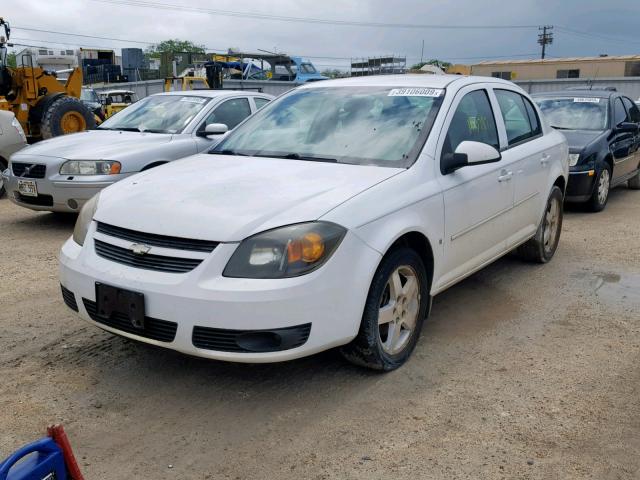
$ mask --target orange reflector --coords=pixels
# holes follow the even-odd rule
[[[307,263],[312,263],[321,259],[325,250],[325,246],[322,238],[318,233],[311,232],[304,235],[303,237],[290,241],[287,247],[287,257],[288,263],[295,263],[302,260]]]
[[[595,170],[591,170],[588,172],[588,176],[590,177],[595,175]]]
[[[121,170],[121,164],[117,162],[114,162],[111,166],[109,174],[119,174]]]

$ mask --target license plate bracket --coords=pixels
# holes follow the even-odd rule
[[[133,327],[138,330],[144,330],[145,326],[145,311],[144,294],[96,282],[95,282],[97,315],[101,318],[106,320],[111,319],[114,314],[125,315]]]
[[[22,196],[36,197],[38,196],[37,185],[34,180],[24,180],[20,179],[18,182],[18,191]]]

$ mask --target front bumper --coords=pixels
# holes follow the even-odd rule
[[[56,174],[41,179],[37,178],[24,178],[16,177],[10,169],[7,169],[8,175],[3,176],[9,199],[16,204],[33,210],[77,213],[86,201],[103,189],[124,178],[128,177],[131,173],[113,175],[81,176],[76,176],[70,181],[68,176]],[[18,183],[21,179],[35,181],[38,194],[38,197],[28,197],[18,193]]]
[[[591,196],[593,192],[597,176],[597,171],[593,168],[586,170],[579,170],[575,169],[570,171],[565,200],[569,202],[580,202],[587,201]]]
[[[113,262],[96,254],[93,237],[96,229],[95,222],[90,229],[83,248],[70,239],[64,244],[60,256],[60,283],[72,293],[81,318],[105,330],[136,340],[168,348],[188,354],[219,360],[260,363],[282,361],[302,357],[330,348],[348,343],[358,332],[370,283],[381,256],[349,231],[328,263],[312,273],[295,278],[271,280],[227,278],[222,276],[222,272],[238,243],[220,243],[199,266],[189,272],[177,274],[145,270]],[[95,300],[95,281],[144,294],[145,316],[177,324],[174,337],[161,341],[151,338],[144,331],[139,334],[92,320],[87,305],[91,309]],[[274,331],[309,324],[311,328],[308,337],[302,345],[283,350],[257,353],[248,351],[234,352],[194,346],[195,330],[210,329],[249,332],[264,330]]]

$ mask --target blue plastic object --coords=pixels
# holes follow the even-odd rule
[[[44,438],[23,447],[11,455],[0,464],[0,480],[68,480],[63,454],[61,448],[50,438]]]

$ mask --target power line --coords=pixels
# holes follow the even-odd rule
[[[640,44],[640,41],[636,40],[627,39],[610,37],[583,31],[572,29],[565,27],[559,26],[557,30],[563,33],[584,38],[605,40],[608,41],[627,45],[631,43],[632,44]]]
[[[260,13],[255,13],[195,7],[142,0],[91,0],[93,1],[107,4],[169,10],[185,11],[197,13],[206,13],[212,15],[278,21],[336,25],[344,26],[365,27],[399,28],[410,29],[503,29],[530,29],[537,28],[537,25],[463,25],[429,24],[393,23],[381,22],[369,22],[301,17],[286,16]]]

